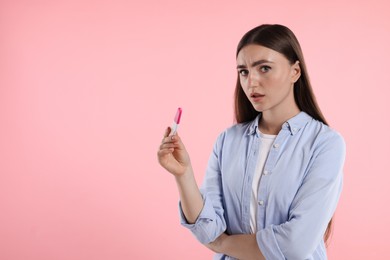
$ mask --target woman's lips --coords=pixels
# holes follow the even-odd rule
[[[250,96],[252,101],[255,102],[259,102],[263,99],[265,95],[257,93],[252,93]]]

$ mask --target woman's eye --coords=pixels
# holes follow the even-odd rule
[[[242,76],[247,76],[248,75],[248,71],[243,69],[244,70],[239,70],[239,74]]]
[[[271,68],[272,67],[266,66],[261,66],[260,68],[261,72],[268,72]]]

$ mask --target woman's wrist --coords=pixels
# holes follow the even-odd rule
[[[179,183],[184,182],[190,180],[192,181],[194,178],[194,174],[191,166],[192,165],[188,166],[186,170],[185,170],[183,174],[177,175],[175,175],[175,180]]]

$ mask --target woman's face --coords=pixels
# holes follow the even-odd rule
[[[294,84],[299,78],[300,72],[299,62],[292,64],[280,53],[260,45],[250,44],[241,49],[237,57],[237,68],[242,88],[248,98],[256,111],[263,112],[269,111],[278,113],[283,112],[289,113],[293,109],[297,108],[294,98],[293,90]]]

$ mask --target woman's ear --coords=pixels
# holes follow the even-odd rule
[[[292,75],[292,83],[294,83],[300,78],[301,74],[301,70],[299,61],[298,60],[292,65],[291,69]]]

